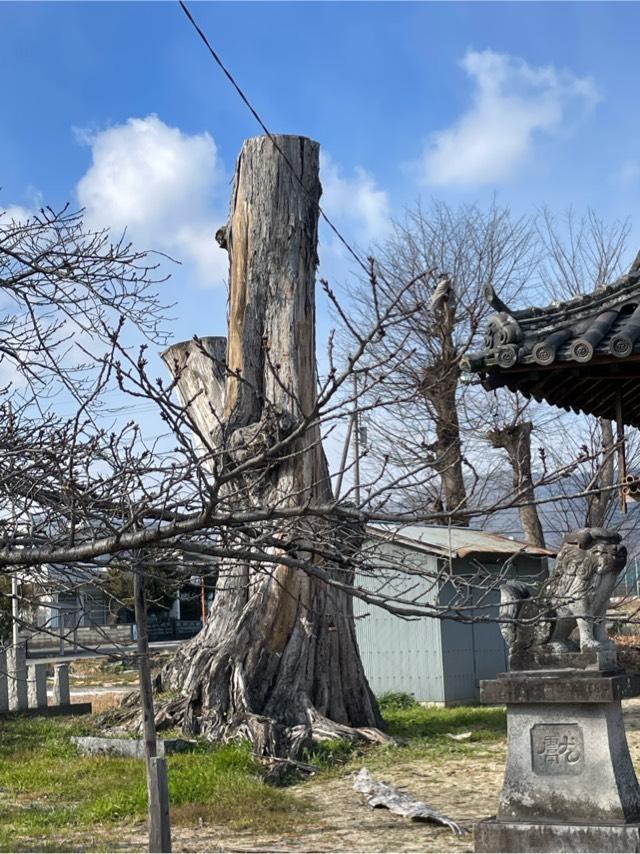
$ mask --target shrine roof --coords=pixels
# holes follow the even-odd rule
[[[513,311],[503,304],[490,287],[485,292],[489,302],[497,311],[489,319],[485,334],[484,349],[468,355],[462,362],[463,370],[479,374],[484,387],[490,390],[502,387],[574,412],[583,412],[613,420],[620,416],[626,423],[640,428],[640,264],[637,258],[630,271],[611,284],[564,302],[555,302],[545,307],[534,307]]]

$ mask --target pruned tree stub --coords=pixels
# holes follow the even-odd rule
[[[184,403],[191,403],[194,428],[211,442],[209,450],[223,474],[228,467],[239,473],[220,490],[220,501],[230,507],[304,508],[308,504],[330,505],[333,496],[318,418],[315,358],[315,278],[320,187],[318,144],[304,137],[278,136],[276,148],[269,137],[247,140],[237,161],[229,220],[221,241],[230,253],[229,314],[224,389],[220,380],[220,358],[206,358],[209,345],[198,342],[176,346],[165,357]],[[294,756],[314,738],[368,737],[366,729],[381,726],[379,710],[365,677],[356,642],[350,596],[284,564],[271,567],[240,559],[224,562],[210,619],[204,630],[181,650],[164,672],[164,682],[181,693],[168,720],[179,719],[187,731],[203,731],[220,738],[248,736],[259,753]],[[359,533],[329,518],[306,518],[302,513],[288,522],[266,523],[233,536],[275,550],[269,539],[276,536],[282,553],[312,560],[330,575],[348,584],[353,578],[347,555],[357,545]],[[251,458],[263,460],[258,467],[251,467]],[[323,555],[343,555],[338,562]]]

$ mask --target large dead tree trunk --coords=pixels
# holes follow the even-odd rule
[[[545,548],[544,534],[535,501],[531,459],[531,434],[533,427],[531,422],[519,421],[504,427],[493,429],[487,433],[487,438],[493,447],[505,449],[513,472],[513,484],[518,503],[522,505],[518,509],[521,524],[526,541],[529,545]]]
[[[467,505],[467,499],[463,468],[462,445],[458,415],[457,388],[457,376],[438,383],[439,395],[432,395],[431,401],[436,417],[435,421],[436,441],[429,445],[433,468],[439,473],[442,489],[442,509],[450,514],[451,524],[464,527],[469,525],[469,519],[465,512]]]
[[[457,321],[455,289],[447,276],[446,283],[447,289],[442,295],[444,301],[439,303],[433,302],[432,307],[436,322],[433,328],[434,339],[439,343],[439,355],[434,357],[424,373],[421,389],[431,408],[437,440],[428,446],[431,456],[431,464],[440,477],[442,505],[441,509],[449,513],[449,523],[460,526],[469,526],[469,519],[465,513],[467,502],[466,486],[464,481],[463,460],[458,409],[458,387],[460,378],[459,355],[454,336]]]
[[[585,524],[590,527],[605,527],[612,511],[612,507],[618,499],[618,495],[612,488],[615,483],[614,456],[614,439],[612,422],[606,419],[599,419],[603,459],[593,484],[599,491],[587,496],[587,511]]]
[[[305,138],[284,136],[275,138],[297,174],[293,173],[268,137],[247,140],[237,162],[229,222],[218,236],[230,255],[230,294],[226,369],[220,372],[219,345],[212,339],[176,345],[163,354],[203,443],[224,448],[217,456],[233,465],[287,437],[302,417],[314,414],[317,385],[315,365],[315,280],[319,196],[319,145]],[[180,697],[167,712],[169,720],[179,720],[186,732],[204,732],[217,739],[247,736],[259,753],[294,756],[314,738],[357,735],[355,728],[375,728],[382,724],[378,708],[365,677],[356,642],[351,599],[302,571],[232,560],[223,565],[209,621],[201,633],[181,648],[163,674],[163,686],[179,691]],[[285,451],[228,488],[227,501],[246,507],[293,507],[330,501],[333,495],[318,425],[313,425],[288,445]],[[269,528],[287,542],[291,555],[313,560],[343,582],[351,580],[349,570],[324,560],[313,548],[339,546],[339,532],[330,519],[313,522],[301,518],[287,527]]]

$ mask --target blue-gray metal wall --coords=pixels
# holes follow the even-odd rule
[[[356,632],[363,664],[372,689],[377,696],[390,691],[413,694],[416,700],[444,704],[477,701],[479,680],[493,677],[507,668],[506,648],[497,623],[470,623],[432,618],[405,620],[379,608],[354,599],[354,612],[356,616]],[[513,563],[511,575],[529,580],[540,571],[540,560],[520,555]],[[495,614],[499,596],[497,591],[482,601],[482,606],[474,612],[476,616]],[[425,571],[436,573],[438,557],[422,553],[418,557]],[[469,560],[455,560],[453,567],[455,573],[462,575],[476,571]],[[446,601],[448,594],[446,585],[440,591],[440,602]],[[415,578],[410,582],[415,596]]]
[[[442,663],[445,703],[462,703],[477,700],[479,696],[479,680],[493,678],[507,669],[507,660],[506,647],[497,623],[465,623],[454,620],[441,620]],[[470,613],[470,617],[479,617],[488,614],[487,608]],[[497,605],[500,595],[496,592],[491,595],[492,604]]]
[[[441,703],[445,701],[444,690],[440,625],[438,620],[424,619],[407,620],[394,615],[383,609],[354,598],[354,613],[356,617],[356,632],[363,664],[372,689],[376,695],[392,692],[412,693],[418,700],[427,699]],[[414,578],[405,580],[401,578],[394,591],[398,595],[405,587],[413,597],[421,595],[427,600],[435,603],[438,591],[429,592],[428,581]],[[423,553],[412,552],[409,560],[434,578],[439,570],[436,556]],[[388,553],[390,562],[401,561],[403,557],[397,546],[380,546],[381,552]],[[373,590],[377,589],[377,580],[358,579],[360,584]]]

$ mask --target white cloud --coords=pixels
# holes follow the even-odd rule
[[[338,227],[348,236],[352,234],[356,242],[369,242],[382,238],[388,226],[390,213],[387,193],[377,187],[375,179],[359,166],[355,170],[355,176],[350,178],[344,176],[338,164],[327,154],[321,152],[320,161],[320,174],[323,191],[321,202],[323,208],[331,219],[336,219]]]
[[[6,207],[0,207],[0,225],[7,225],[13,222],[18,223],[24,223],[34,214],[28,209],[19,205],[10,205]]]
[[[550,66],[532,67],[519,58],[486,50],[481,52],[468,51],[460,64],[475,84],[471,107],[452,127],[435,133],[427,143],[419,165],[423,183],[439,186],[475,186],[494,183],[509,179],[531,154],[537,135],[556,133],[578,113],[590,110],[598,101],[600,96],[592,79]]]
[[[123,124],[96,133],[76,132],[80,141],[91,146],[93,163],[76,187],[79,202],[86,210],[87,221],[94,227],[111,227],[115,232],[125,228],[138,247],[160,250],[191,266],[199,284],[207,286],[220,284],[226,279],[227,255],[215,244],[214,233],[226,218],[221,212],[227,204],[222,198],[227,189],[222,187],[223,170],[214,140],[208,133],[190,135],[167,125],[154,114],[143,118],[131,118]]]
[[[635,159],[629,159],[624,162],[619,170],[612,175],[615,182],[625,185],[632,185],[637,183],[640,178],[640,162]]]
[[[0,227],[3,231],[3,241],[14,242],[20,241],[19,231],[13,229],[13,225],[19,226],[26,224],[29,219],[33,216],[33,211],[21,205],[0,206]],[[12,304],[12,298],[9,290],[4,288],[0,290],[0,308],[4,311],[6,307]],[[0,388],[5,386],[3,368],[0,366]],[[13,235],[11,241],[9,241],[9,235]],[[5,359],[4,364],[8,364]]]

